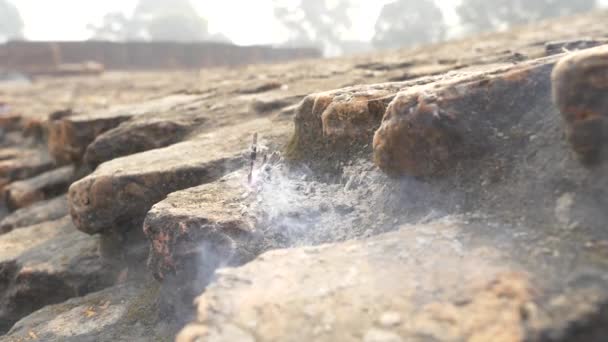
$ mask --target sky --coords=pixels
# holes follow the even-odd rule
[[[19,9],[26,26],[25,33],[27,40],[87,40],[91,34],[86,28],[88,24],[100,22],[105,13],[118,11],[130,15],[136,4],[136,0],[11,0]],[[237,44],[244,45],[267,44],[278,44],[287,40],[287,33],[274,17],[272,4],[274,0],[192,0],[199,13],[208,19],[210,33],[221,32]],[[354,28],[347,39],[369,41],[374,33],[374,25],[384,4],[392,0],[357,0],[357,10],[353,14]],[[445,12],[448,25],[458,24],[453,10],[454,6],[461,0],[436,0]],[[608,4],[608,0],[600,0],[604,5]]]
[[[138,0],[11,0],[18,7],[26,25],[25,34],[29,40],[80,40],[90,38],[90,33],[86,28],[87,24],[100,22],[103,15],[109,12],[118,11],[128,14],[132,12]],[[226,35],[235,43],[243,45],[266,44],[275,44],[284,42],[287,38],[287,33],[275,19],[271,0],[193,0],[192,2],[200,14],[208,20],[211,33],[220,32]],[[357,8],[353,14],[356,25],[348,38],[366,41],[372,38],[374,31],[374,25],[383,5],[392,0],[359,0]],[[438,0],[445,5],[459,0]]]

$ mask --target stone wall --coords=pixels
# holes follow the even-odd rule
[[[230,66],[257,63],[278,62],[306,58],[320,57],[320,52],[314,49],[300,48],[274,48],[267,46],[238,46],[229,44],[208,42],[194,43],[160,42],[113,42],[95,41],[73,42],[48,42],[14,41],[0,46],[0,67],[21,71],[53,69],[62,64],[78,64],[88,62],[96,62],[102,64],[106,70],[169,69],[183,69],[222,66]]]

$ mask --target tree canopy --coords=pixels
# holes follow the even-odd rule
[[[108,40],[141,40],[164,41],[197,41],[213,39],[218,37],[209,35],[207,21],[199,15],[189,0],[174,0],[170,1],[162,0],[140,0],[130,18],[121,13],[110,13],[105,16],[101,26],[90,25],[89,29],[93,32],[93,38]]]
[[[23,34],[24,24],[19,12],[16,6],[10,2],[6,0],[0,0],[0,40],[19,39],[23,39]]]
[[[556,17],[564,15],[578,13],[591,10],[597,5],[596,0],[464,0],[456,10],[468,32],[475,32],[497,30],[542,19]]]
[[[288,45],[304,45],[315,46],[321,48],[330,54],[337,54],[342,52],[342,45],[344,34],[351,29],[352,24],[349,13],[353,3],[349,0],[336,0],[332,2],[325,0],[301,0],[297,6],[291,6],[284,1],[279,0],[275,0],[275,16],[285,27],[289,32],[289,36]]]
[[[434,42],[443,39],[446,33],[446,28],[442,12],[437,6],[433,0],[419,0],[415,1],[407,0],[398,0],[385,5],[382,10],[375,27],[375,35],[373,39],[373,45],[378,48],[395,48],[415,45],[417,44]]]

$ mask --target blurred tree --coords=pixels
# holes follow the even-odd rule
[[[442,12],[437,6],[433,0],[419,0],[415,1],[407,0],[398,0],[385,5],[382,10],[375,27],[375,35],[372,42],[375,47],[384,49],[411,46],[417,44],[434,42],[444,39],[446,32],[446,28]]]
[[[17,7],[10,2],[6,0],[0,0],[0,40],[19,39],[23,39],[23,34],[24,24]]]
[[[196,11],[189,0],[139,0],[133,14],[133,18],[137,20],[142,20],[151,19],[155,17],[161,16],[167,12],[179,13],[187,15],[194,14],[198,16]]]
[[[128,18],[120,13],[108,13],[100,26],[89,25],[89,29],[93,32],[93,38],[113,40],[136,40],[140,39],[162,41],[199,41],[212,39],[217,40],[217,36],[209,36],[207,22],[204,18],[200,17],[189,0],[139,0],[132,17]]]
[[[332,1],[324,0],[300,0],[297,6],[290,6],[289,1],[275,0],[274,5],[275,16],[288,30],[290,35],[287,45],[296,46],[315,46],[325,50],[326,53],[332,55],[342,52],[342,43],[344,35],[350,30],[352,23],[349,14],[352,4],[351,0],[336,0]]]
[[[152,18],[143,22],[142,27],[148,39],[158,41],[201,41],[208,38],[207,21],[200,17],[195,13],[181,13],[173,11],[168,11],[160,15]]]
[[[505,29],[510,26],[532,22],[537,20],[582,12],[593,9],[597,5],[596,0],[464,0],[456,10],[468,32],[476,32]]]
[[[208,36],[208,32],[207,21],[199,15],[189,0],[139,0],[133,15],[133,21],[140,24],[140,34],[151,40],[174,41],[196,41],[205,40]]]
[[[102,22],[99,26],[91,24],[87,25],[87,29],[93,32],[92,39],[115,41],[124,41],[137,39],[136,34],[139,30],[135,22],[131,20],[125,15],[119,12],[112,12],[105,15]]]

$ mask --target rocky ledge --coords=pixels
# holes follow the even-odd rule
[[[608,105],[605,97],[608,81],[608,13],[599,12],[565,20],[552,21],[503,33],[413,49],[347,58],[208,70],[203,73],[123,74],[73,78],[61,83],[45,78],[30,86],[1,88],[11,108],[0,119],[0,189],[4,197],[0,212],[0,330],[0,341],[147,341],[154,340],[203,341],[602,341],[607,333],[608,283],[608,162]]]

